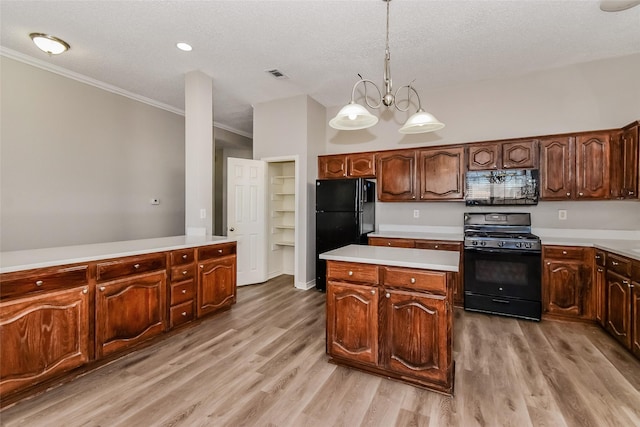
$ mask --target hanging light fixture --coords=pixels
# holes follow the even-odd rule
[[[381,0],[387,2],[386,29],[386,43],[384,65],[384,85],[385,91],[384,95],[372,80],[360,78],[353,87],[351,101],[339,111],[335,117],[328,124],[333,128],[341,130],[355,130],[368,128],[375,125],[378,121],[378,117],[374,116],[363,106],[355,102],[356,89],[359,84],[363,84],[365,102],[370,108],[377,109],[383,105],[387,107],[393,106],[399,111],[404,112],[408,111],[411,105],[411,97],[413,93],[417,99],[418,107],[416,112],[411,116],[399,130],[400,133],[411,134],[435,131],[443,128],[444,124],[433,116],[422,109],[419,95],[411,83],[400,87],[393,95],[390,70],[389,29],[389,0]],[[372,85],[378,93],[379,102],[375,106],[371,104],[367,95],[367,84]],[[400,107],[396,98],[402,88],[407,88],[406,99],[401,100],[408,104],[405,108]]]
[[[45,34],[39,33],[31,33],[30,37],[34,43],[40,49],[46,53],[50,55],[57,55],[62,53],[70,49],[70,45],[63,40],[53,36]]]

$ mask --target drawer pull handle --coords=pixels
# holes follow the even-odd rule
[[[595,255],[595,259],[600,259],[601,258],[600,255]]]
[[[187,312],[183,312],[180,314],[184,317],[188,316],[187,315]]]
[[[84,288],[82,292],[83,294],[87,294],[88,293],[88,289],[86,288]]]
[[[36,286],[41,286],[45,283],[41,280],[39,280],[35,282]]]
[[[612,265],[615,266],[619,265],[619,263],[615,261],[612,261]]]
[[[353,271],[349,271],[348,274],[349,276],[353,276]]]
[[[184,275],[185,275],[189,272],[186,270],[181,273]]]
[[[390,298],[390,293],[387,292],[385,295],[386,298]]]
[[[185,254],[181,257],[186,260],[188,257],[188,256],[189,255]]]
[[[102,292],[103,292],[107,289],[103,286],[98,289]]]
[[[568,254],[566,253],[568,252],[563,250],[562,253],[564,255]]]
[[[221,250],[220,248],[218,251],[219,254],[222,254],[223,252],[222,248]]]
[[[140,266],[140,264],[135,264],[133,267],[136,269],[138,269]]]
[[[411,277],[410,282],[410,283],[414,284],[416,283],[416,279],[413,277]]]
[[[180,292],[183,294],[186,294],[187,290],[186,292],[186,289],[184,289]]]

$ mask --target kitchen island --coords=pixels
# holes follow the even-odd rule
[[[351,245],[319,255],[327,261],[326,347],[331,362],[452,395],[454,386],[454,363],[452,358],[453,326],[453,302],[452,283],[459,267],[459,252],[372,246]]]

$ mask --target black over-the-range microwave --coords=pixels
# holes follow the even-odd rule
[[[539,171],[536,169],[508,169],[504,170],[478,171],[470,171],[466,173],[465,179],[466,183],[465,202],[467,206],[474,206],[535,205],[538,203],[539,191]]]

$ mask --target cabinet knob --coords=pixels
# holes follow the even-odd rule
[[[353,271],[349,271],[348,274],[349,276],[353,276]]]
[[[39,280],[35,282],[36,286],[42,286],[44,282],[41,280]]]
[[[614,266],[620,265],[619,264],[619,263],[615,261],[613,261],[610,263]]]
[[[584,194],[585,193],[579,192],[579,196],[583,196]]]
[[[184,317],[188,316],[187,315],[187,312],[183,312],[180,314]]]
[[[551,262],[548,262],[545,264],[550,265],[551,265]]]
[[[188,257],[188,256],[189,255],[185,254],[181,257],[186,260]]]
[[[597,272],[598,271],[599,272],[603,272],[604,270],[602,268],[598,268]]]
[[[567,255],[567,251],[564,251],[563,249],[562,253],[563,255]]]
[[[387,245],[390,246],[391,246],[391,242],[388,242]]]
[[[98,289],[102,292],[104,292],[106,288],[103,286]]]
[[[413,277],[410,278],[410,283],[414,284],[416,283],[416,279]]]
[[[186,270],[181,273],[184,275],[185,275],[189,272]]]
[[[220,248],[218,251],[219,254],[222,254],[223,252],[222,248],[221,250]]]
[[[623,280],[622,283],[626,285],[630,285],[630,282],[627,280]]]
[[[183,294],[186,294],[187,290],[186,292],[186,289],[184,289],[180,292]]]
[[[390,293],[387,292],[385,295],[386,298],[390,298]]]
[[[439,245],[435,245],[434,248],[437,249],[439,248]]]
[[[630,195],[634,195],[635,194],[634,191],[629,191],[628,194]]]
[[[204,266],[202,264],[199,266],[201,270],[202,269],[203,269]]]
[[[595,259],[600,259],[601,258],[600,255],[595,255]]]
[[[375,290],[372,290],[370,291],[372,295],[375,295]]]
[[[133,267],[136,269],[138,269],[140,266],[140,264],[135,264]]]
[[[88,289],[86,288],[84,288],[82,292],[83,294],[87,294],[88,293]]]
[[[568,197],[570,197],[571,193],[569,192],[567,192],[566,195]]]

